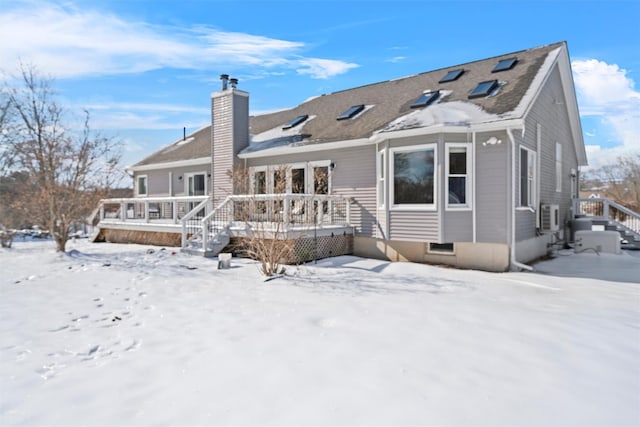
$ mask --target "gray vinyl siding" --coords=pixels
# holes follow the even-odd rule
[[[229,176],[237,162],[237,153],[248,144],[248,93],[230,89],[212,98],[212,154],[215,162],[212,177],[213,191],[214,203],[219,203],[228,195],[234,194],[233,181]]]
[[[247,167],[279,165],[329,160],[335,163],[335,167],[331,173],[331,194],[353,197],[354,201],[351,205],[351,216],[352,224],[355,228],[356,235],[364,237],[375,237],[376,229],[376,157],[375,146],[367,146],[328,151],[322,151],[253,159],[247,161]]]
[[[185,184],[184,175],[191,173],[201,173],[210,174],[210,164],[201,164],[203,165],[188,166],[169,169],[159,169],[140,172],[136,172],[134,176],[134,182],[136,182],[138,176],[145,175],[147,176],[148,197],[182,196],[185,195]],[[210,185],[207,179],[206,185],[208,190]]]
[[[472,211],[454,211],[450,210],[445,212],[442,218],[443,238],[442,237],[443,242],[471,242],[473,238],[472,215]]]
[[[476,237],[478,242],[497,243],[507,242],[510,216],[509,202],[510,198],[510,166],[511,166],[508,134],[503,133],[481,133],[476,135],[476,181],[475,185],[476,191]],[[491,145],[483,146],[481,141],[485,141],[493,135],[503,142],[498,145]]]
[[[540,152],[537,157],[539,176],[538,174],[539,196],[538,205],[535,213],[520,209],[516,213],[516,240],[519,241],[535,237],[537,233],[536,226],[536,215],[539,215],[540,206],[544,204],[559,204],[560,210],[561,228],[565,221],[570,219],[571,196],[570,191],[571,185],[570,172],[572,168],[577,170],[577,159],[569,124],[569,120],[559,71],[556,66],[553,70],[526,118],[525,125],[526,130],[524,139],[518,141],[521,145],[536,151],[537,147],[537,130],[540,123],[541,141]],[[556,141],[562,145],[562,192],[556,192]],[[520,188],[517,183],[517,201],[520,200]],[[519,161],[516,162],[517,177],[519,177]]]
[[[438,213],[435,211],[421,211],[417,212],[409,211],[391,211],[389,227],[391,240],[418,241],[424,241],[439,242],[440,238],[439,234]]]

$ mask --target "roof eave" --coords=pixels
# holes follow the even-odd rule
[[[128,172],[137,172],[161,169],[167,169],[179,167],[193,166],[207,164],[211,164],[211,157],[209,156],[207,157],[203,157],[191,159],[174,161],[159,163],[154,163],[139,165],[135,165],[124,168]]]

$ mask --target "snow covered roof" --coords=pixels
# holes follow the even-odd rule
[[[564,41],[553,44],[529,49],[404,77],[309,98],[299,105],[292,108],[250,117],[250,145],[239,154],[252,156],[281,147],[292,147],[366,139],[390,132],[435,126],[468,126],[486,123],[498,123],[504,120],[523,118],[557,59],[561,50],[566,48]],[[194,142],[178,147],[179,141],[141,161],[138,165],[181,159],[210,156],[209,126],[193,134]],[[411,106],[424,92],[441,91],[438,99],[428,106],[418,109]],[[488,96],[468,97],[480,82],[493,82],[492,89]],[[366,109],[349,120],[336,120],[346,110],[353,105],[366,105]],[[492,71],[500,60],[517,58],[516,66],[499,72]],[[282,126],[298,116],[307,116],[311,118],[298,125],[285,130]],[[447,73],[458,69],[464,70],[460,77],[452,81],[440,82]]]

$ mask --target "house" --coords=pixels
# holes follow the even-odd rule
[[[573,218],[572,199],[578,197],[578,169],[587,163],[567,46],[565,41],[315,97],[287,110],[249,117],[249,94],[238,88],[238,81],[222,74],[222,88],[211,95],[212,125],[185,136],[154,153],[129,168],[133,174],[136,200],[157,200],[159,206],[140,208],[147,222],[164,200],[198,198],[183,207],[181,215],[172,204],[174,223],[205,198],[217,207],[231,195],[284,193],[289,195],[330,196],[348,200],[348,232],[352,240],[348,250],[356,255],[402,261],[430,262],[495,271],[527,267],[526,263],[547,254],[549,245],[564,239],[566,224]],[[239,169],[247,172],[250,186],[241,190],[230,172]]]

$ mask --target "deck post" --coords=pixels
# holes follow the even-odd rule
[[[126,221],[127,217],[127,205],[125,201],[121,201],[120,206],[121,218],[123,222]]]
[[[208,244],[209,233],[208,228],[206,222],[207,221],[203,218],[200,222],[201,229],[202,235],[202,248],[206,253],[206,248]]]
[[[347,198],[345,202],[346,204],[346,224],[351,224],[351,218],[350,220],[351,212],[351,198]]]
[[[150,219],[149,218],[149,203],[147,199],[144,203],[144,212],[145,222],[149,223]]]
[[[290,197],[287,193],[286,195],[285,193],[283,203],[284,203],[283,210],[283,226],[284,230],[282,230],[286,232],[289,230],[290,220]]]
[[[609,201],[608,199],[604,199],[603,202],[603,210],[602,214],[605,219],[609,219]]]
[[[176,224],[178,223],[177,206],[177,202],[174,200],[172,203],[172,217],[174,224]]]

